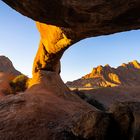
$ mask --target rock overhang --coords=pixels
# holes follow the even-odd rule
[[[69,48],[73,44],[84,38],[110,34],[124,31],[128,31],[134,29],[140,29],[140,0],[120,0],[122,1],[114,0],[91,0],[87,1],[77,0],[35,0],[37,1],[31,0],[1,0],[22,14],[36,21],[41,28],[41,31],[38,27],[41,37],[39,48],[34,64],[33,72],[41,70],[54,71],[58,73],[60,72],[60,60],[65,50]]]
[[[82,39],[88,37],[103,35],[135,29],[139,29],[140,27],[140,1],[138,0],[123,0],[119,1],[115,0],[107,1],[109,0],[91,0],[87,2],[88,1],[74,0],[60,0],[62,1],[54,0],[35,0],[37,1],[31,0],[3,0],[3,1],[16,10],[22,14],[29,17],[36,21],[42,22],[48,24],[54,25],[60,27],[66,32],[72,32],[69,34],[75,34],[74,37],[80,39]]]

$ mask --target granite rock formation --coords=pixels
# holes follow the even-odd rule
[[[33,73],[33,78],[30,82],[30,88],[25,93],[7,98],[2,101],[0,111],[1,124],[0,133],[1,139],[9,140],[10,139],[23,139],[50,140],[54,139],[77,140],[87,139],[104,140],[110,140],[114,139],[119,140],[130,140],[134,137],[130,134],[128,139],[128,133],[131,134],[133,122],[133,117],[131,113],[126,110],[122,110],[126,117],[127,124],[122,133],[121,129],[122,124],[119,119],[121,116],[121,110],[115,118],[114,111],[112,113],[108,113],[100,111],[86,103],[77,96],[72,94],[63,82],[59,76],[60,68],[60,59],[67,48],[78,41],[87,37],[111,34],[117,32],[140,28],[140,0],[124,0],[120,1],[114,0],[110,1],[104,0],[93,0],[87,1],[77,0],[35,0],[2,0],[6,3],[24,15],[29,17],[37,21],[37,25],[41,35],[41,39],[38,52],[34,62]],[[113,134],[116,134],[114,138]]]
[[[44,60],[40,60],[37,68],[44,69],[44,62],[47,58],[47,61],[49,69],[54,71],[55,68],[58,64],[63,52],[71,45],[76,42],[82,39],[89,37],[97,36],[101,35],[105,35],[118,32],[131,30],[140,28],[140,0],[123,0],[118,2],[117,0],[108,1],[106,0],[92,0],[88,1],[74,0],[63,0],[59,1],[55,0],[35,0],[37,1],[29,0],[13,0],[15,1],[9,0],[2,0],[6,3],[24,15],[29,17],[37,21],[41,22],[41,28],[48,32],[50,37],[46,39],[48,35],[42,31],[41,32],[41,40],[45,39],[47,41],[41,41],[40,46],[40,56],[44,53],[45,58],[43,57]],[[48,52],[46,48],[49,45],[51,45],[50,49],[53,50]],[[53,39],[50,35],[51,31],[53,35]],[[46,24],[48,25],[42,25],[42,22]],[[53,48],[59,48],[59,51]],[[63,43],[62,40],[66,40]],[[43,64],[40,64],[41,61]],[[39,51],[38,54],[39,57]]]
[[[135,61],[130,62],[127,64],[124,63],[120,66],[116,68],[110,67],[109,65],[101,66],[102,65],[95,67],[97,68],[93,68],[91,73],[88,74],[77,80],[71,82],[67,82],[67,86],[73,88],[92,88],[109,87],[122,86],[131,87],[135,87],[140,85],[140,64],[138,61],[134,60]]]
[[[20,73],[20,72],[15,69],[12,63],[8,57],[4,56],[0,56],[0,72],[3,73],[1,72],[12,74],[10,75],[16,76],[22,73]]]
[[[13,8],[15,9],[24,15],[35,20],[36,21],[42,22],[48,24],[55,25],[63,28],[61,29],[67,32],[70,31],[73,33],[69,36],[74,35],[74,39],[80,38],[81,39],[92,36],[97,36],[105,34],[115,33],[116,32],[123,31],[140,28],[140,23],[139,19],[140,15],[140,8],[139,10],[140,5],[140,1],[138,0],[123,0],[118,2],[117,0],[107,1],[109,0],[91,0],[87,2],[88,1],[76,0],[63,0],[59,1],[55,0],[35,0],[37,1],[31,0],[13,0],[15,1],[9,0],[2,0],[5,2]]]
[[[123,103],[122,101],[122,103],[118,103],[111,105],[109,109],[111,112],[115,109],[116,114],[118,112],[119,112],[121,106],[121,109],[126,109],[126,108],[123,108],[123,106],[127,106],[127,109],[131,109],[132,110],[133,110],[134,117],[135,123],[134,127],[133,125],[134,129],[134,140],[139,140],[140,138],[140,102],[134,102],[130,101],[132,102],[127,102]],[[122,116],[125,117],[127,116]],[[122,119],[124,119],[123,117]],[[126,117],[125,119],[127,119]]]
[[[10,58],[8,58],[4,56],[0,56],[0,96],[4,96],[4,94],[8,94],[9,91],[11,91],[11,87],[10,87],[9,83],[12,79],[21,74],[20,72],[15,69],[12,63],[9,59]]]
[[[72,42],[70,38],[69,40],[61,28],[51,25],[49,25],[37,22],[37,26],[40,33],[41,38],[39,48],[34,62],[33,75],[39,71],[39,70],[54,71],[59,74],[60,72],[60,61],[59,61],[64,51],[70,46]]]
[[[104,112],[97,109],[76,96],[75,94],[65,93],[65,97],[60,95],[56,94],[56,90],[58,90],[60,85],[54,85],[49,89],[47,84],[48,82],[53,83],[56,79],[53,78],[57,76],[55,72],[51,72],[41,71],[42,75],[40,79],[42,84],[38,84],[33,86],[24,93],[15,95],[7,96],[0,100],[0,140],[10,140],[14,139],[21,140],[19,139],[26,140],[59,140],[92,140],[90,139],[97,140],[132,140],[133,137],[132,133],[133,131],[132,127],[134,124],[134,118],[131,111],[125,107],[123,107],[120,111],[116,110],[117,112],[117,119],[115,116],[115,109],[111,112]],[[122,113],[124,116],[123,118],[128,118],[125,120],[122,119]],[[124,132],[126,133],[122,133],[122,129]],[[63,91],[58,91],[59,93]],[[44,81],[45,85],[42,81]],[[123,127],[125,123],[125,127]]]

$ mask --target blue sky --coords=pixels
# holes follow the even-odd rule
[[[92,68],[98,65],[103,65],[108,64],[115,67],[119,65],[124,62],[126,63],[135,59],[140,62],[140,30],[132,31],[114,34],[113,35],[96,37],[91,38],[83,40],[77,43],[65,52],[63,57],[61,60],[62,71],[61,73],[63,81],[73,80],[79,78],[84,75],[90,72]],[[26,17],[25,17],[13,10],[2,2],[0,0],[0,55],[4,55],[10,58],[14,65],[16,69],[29,76],[31,76],[32,66],[35,55],[38,47],[39,41],[39,34],[36,28],[34,21]]]

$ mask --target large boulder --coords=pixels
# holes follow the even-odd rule
[[[140,138],[140,102],[134,102],[130,101],[132,102],[126,102],[116,103],[112,105],[111,105],[109,110],[112,112],[114,112],[115,115],[116,113],[115,118],[119,112],[120,114],[120,109],[121,111],[122,107],[124,111],[125,110],[127,109],[128,110],[127,113],[129,110],[133,110],[133,113],[135,122],[133,128],[134,126],[134,138],[135,140],[139,140]],[[124,115],[122,115],[122,119],[128,120],[128,118]],[[130,123],[125,123],[128,121],[124,122],[123,121],[123,125],[124,127]],[[125,105],[126,108],[123,108]],[[121,109],[120,108],[121,106]]]
[[[132,140],[133,136],[132,133],[133,129],[132,129],[134,121],[133,115],[131,111],[127,109],[122,109],[125,107],[120,107],[120,111],[115,109],[111,112],[104,112],[99,110],[87,103],[82,100],[74,94],[67,93],[61,90],[63,84],[51,85],[50,90],[48,87],[48,82],[52,83],[56,81],[61,84],[61,79],[57,76],[55,72],[50,72],[40,71],[37,77],[39,77],[40,81],[34,85],[24,93],[16,95],[7,96],[0,100],[0,139],[3,140],[38,140],[92,140]],[[125,124],[125,127],[122,126]],[[61,93],[60,95],[57,93]],[[64,94],[62,97],[62,93]]]

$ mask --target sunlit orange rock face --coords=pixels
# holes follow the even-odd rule
[[[67,84],[69,87],[82,88],[90,88],[107,87],[124,86],[132,86],[130,87],[139,86],[140,84],[140,63],[138,61],[134,60],[135,61],[130,62],[127,64],[124,63],[120,66],[116,68],[110,67],[109,65],[101,66],[102,65],[95,67],[97,68],[93,68],[92,72],[84,76],[80,79],[76,80],[72,82],[68,82]]]
[[[43,71],[54,72],[58,75],[58,78],[54,77],[54,82],[57,83],[60,82],[61,87],[60,86],[58,87],[57,86],[53,89],[59,90],[56,88],[59,88],[61,89],[62,87],[67,90],[69,88],[65,88],[65,87],[64,83],[60,80],[57,81],[57,79],[61,79],[60,77],[59,74],[61,70],[60,65],[60,60],[64,52],[68,47],[74,43],[74,40],[70,39],[72,38],[67,37],[68,33],[67,34],[59,27],[58,27],[51,25],[43,24],[45,23],[36,22],[37,27],[40,34],[40,42],[37,54],[34,61],[33,68],[33,77],[30,81],[29,83],[29,87],[33,86],[33,85],[38,83],[41,81],[41,83],[44,82],[43,83],[47,81],[47,80],[45,81],[40,80],[42,76],[43,72]],[[47,76],[50,77],[50,74]],[[46,82],[48,83],[50,81]],[[53,73],[52,76],[53,78]],[[47,79],[47,77],[45,78]],[[56,85],[58,84],[54,84]],[[51,88],[51,85],[50,86]]]
[[[60,72],[60,59],[64,51],[72,44],[72,40],[68,38],[67,37],[63,31],[62,32],[61,28],[52,25],[48,25],[43,23],[36,22],[38,30],[39,30],[41,38],[39,47],[34,63],[33,74],[39,71],[40,70],[54,71],[58,73]]]

